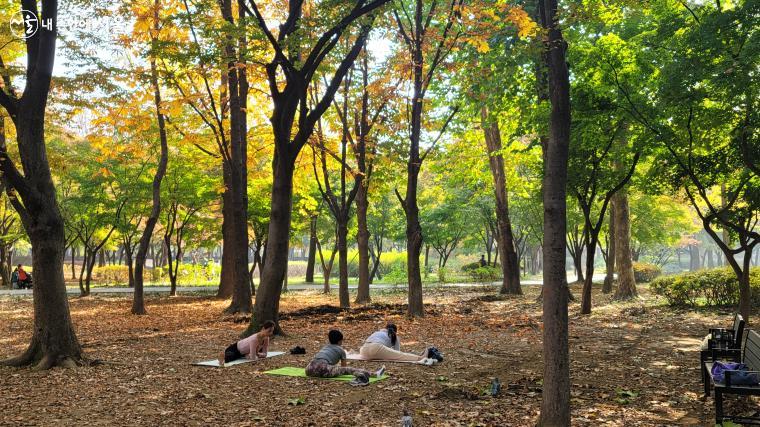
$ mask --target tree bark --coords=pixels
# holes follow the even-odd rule
[[[268,320],[278,322],[279,304],[279,299],[282,289],[282,281],[287,263],[292,205],[293,175],[294,165],[288,158],[289,153],[275,153],[273,164],[274,171],[270,218],[267,241],[265,249],[265,258],[255,304],[253,317],[247,332],[253,333],[259,330],[259,325]]]
[[[566,191],[571,112],[570,107],[570,87],[565,52],[567,47],[557,23],[557,0],[539,0],[539,14],[543,26],[547,31],[543,58],[547,65],[548,91],[551,107],[548,139],[544,148],[543,202],[544,206],[543,235],[543,261],[544,265],[543,308],[544,335],[543,344],[544,376],[540,418],[538,422],[539,426],[570,426],[570,387],[568,337],[568,291],[565,266],[566,234]]]
[[[608,233],[609,239],[606,263],[606,274],[603,285],[602,292],[605,294],[611,293],[614,281],[615,262],[616,252],[615,237],[616,233],[614,215],[615,210],[613,201],[610,205],[609,216]]]
[[[342,308],[346,308],[350,307],[350,299],[348,285],[347,245],[348,225],[347,227],[348,218],[341,218],[337,226],[338,230],[337,235],[338,243],[339,277],[339,303]]]
[[[135,272],[134,296],[131,314],[140,315],[147,314],[144,303],[143,282],[144,284],[143,270],[147,253],[155,226],[158,220],[161,209],[160,195],[161,191],[161,183],[166,172],[168,161],[168,145],[165,121],[165,117],[161,111],[161,93],[158,78],[158,71],[156,65],[155,53],[151,53],[150,62],[151,73],[150,78],[154,93],[154,103],[159,128],[160,146],[160,157],[152,185],[152,208],[139,242],[136,258]],[[160,28],[159,12],[160,8],[160,0],[154,0],[154,21],[153,29],[157,32]],[[153,45],[157,41],[153,39]]]
[[[222,196],[222,214],[223,218],[222,223],[222,250],[219,287],[217,291],[216,297],[226,299],[232,297],[234,286],[234,282],[232,279],[232,273],[234,269],[233,257],[234,253],[234,246],[233,241],[235,237],[232,229],[231,222],[232,215],[231,210],[232,201],[230,191],[231,185],[227,162],[223,162],[223,178],[225,190]]]
[[[225,252],[233,259],[227,264],[233,268],[228,273],[233,283],[232,301],[225,311],[226,313],[250,313],[252,309],[252,292],[249,280],[248,265],[247,181],[247,158],[246,135],[247,131],[246,112],[248,85],[244,67],[238,66],[246,63],[245,52],[245,35],[239,35],[237,39],[228,33],[225,37],[224,49],[227,66],[226,72],[228,89],[230,118],[230,147],[224,158],[228,165],[230,184],[230,232],[234,235],[230,247],[231,251]],[[241,8],[237,25],[232,14],[232,0],[222,0],[220,4],[222,16],[231,25],[245,26],[244,12]],[[234,48],[237,43],[238,49]]]
[[[494,188],[496,204],[496,213],[499,230],[498,237],[498,247],[502,262],[503,281],[500,293],[506,294],[523,295],[520,283],[520,273],[519,262],[515,248],[514,239],[509,213],[508,197],[503,155],[501,153],[502,145],[500,131],[497,120],[489,116],[488,110],[484,105],[481,109],[481,121],[488,153],[490,170],[494,181]]]
[[[317,217],[313,215],[310,219],[310,232],[309,249],[307,265],[306,271],[305,282],[310,283],[314,283],[314,272],[316,257],[316,243],[317,239],[316,237]]]
[[[361,179],[358,184],[356,199],[357,233],[358,259],[358,283],[356,303],[361,304],[367,304],[371,302],[370,291],[370,270],[369,265],[370,261],[369,246],[370,233],[369,233],[367,217],[368,208],[367,179]]]
[[[618,273],[618,286],[614,296],[615,300],[624,300],[638,297],[633,269],[630,242],[630,217],[627,190],[621,189],[615,196],[614,208],[615,210],[615,224],[616,232],[615,236],[616,256],[616,261]]]

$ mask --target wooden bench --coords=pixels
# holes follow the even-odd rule
[[[760,385],[732,385],[731,378],[732,371],[725,371],[725,381],[722,383],[715,382],[711,373],[713,361],[704,362],[704,366],[710,378],[709,382],[713,384],[715,395],[715,400],[716,424],[722,424],[726,419],[738,423],[760,425],[760,417],[747,417],[726,415],[723,411],[723,394],[748,395],[760,395]],[[741,362],[747,365],[749,370],[760,375],[760,334],[754,331],[749,331],[744,342],[743,356]]]
[[[719,330],[724,333],[723,339],[719,340],[713,338],[718,329],[710,329],[710,333],[704,338],[702,348],[700,352],[700,364],[705,395],[709,397],[710,391],[709,371],[705,367],[705,362],[710,361],[721,360],[740,361],[745,329],[745,321],[741,315],[737,313],[734,318],[731,330]],[[725,339],[725,332],[728,332],[729,340]]]

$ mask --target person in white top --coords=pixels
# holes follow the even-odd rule
[[[392,323],[388,323],[385,329],[379,330],[370,335],[360,349],[360,354],[364,360],[401,361],[422,363],[430,366],[438,361],[427,357],[429,348],[426,348],[419,354],[400,352],[400,341],[397,336],[397,326]]]

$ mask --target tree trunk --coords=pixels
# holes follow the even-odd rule
[[[614,210],[615,212],[614,203],[611,202],[609,209],[609,222],[608,235],[609,237],[608,250],[606,262],[606,274],[603,285],[602,292],[605,294],[611,293],[614,281],[615,261],[616,254],[615,243],[616,229],[615,231]]]
[[[313,216],[310,220],[310,231],[309,248],[307,266],[306,271],[305,282],[310,283],[314,283],[314,272],[316,257],[316,237],[317,217]]]
[[[566,44],[557,25],[557,0],[539,0],[539,13],[543,27],[548,30],[543,57],[547,65],[548,89],[551,105],[549,136],[544,148],[543,202],[544,206],[543,243],[544,283],[543,289],[543,322],[544,326],[543,347],[544,372],[541,411],[538,425],[543,426],[570,426],[570,388],[568,334],[568,291],[565,266],[566,240],[566,195],[568,153],[570,138],[570,89],[568,71],[565,56]]]
[[[130,288],[134,288],[135,284],[134,268],[133,261],[133,257],[132,248],[130,247],[125,249],[124,253],[125,257],[125,262],[127,263],[128,271],[128,282]]]
[[[229,34],[225,35],[224,48],[225,59],[227,63],[226,72],[228,89],[230,118],[229,124],[230,146],[225,160],[228,164],[230,183],[230,232],[235,235],[227,255],[233,258],[227,266],[232,266],[232,271],[227,272],[233,282],[232,300],[225,313],[250,313],[252,308],[251,299],[251,289],[248,272],[248,233],[247,210],[247,132],[246,111],[248,87],[244,66],[246,62],[245,32],[241,31],[237,38]],[[219,2],[223,18],[231,25],[245,26],[244,13],[241,7],[237,24],[232,16],[232,0],[223,0]]]
[[[89,265],[89,251],[86,244],[84,244],[83,253],[83,258],[81,267],[79,273],[79,280],[80,296],[87,296],[86,290],[84,286],[84,275],[88,265]]]
[[[751,307],[751,286],[750,282],[751,274],[751,250],[749,250],[745,247],[742,273],[738,276],[740,296],[739,301],[739,311],[740,313],[747,323],[749,322]]]
[[[583,263],[582,259],[583,253],[583,244],[577,248],[575,250],[571,255],[576,273],[576,282],[581,283],[585,281],[585,277],[583,267]]]
[[[614,296],[615,300],[624,300],[638,297],[633,269],[630,242],[630,217],[627,190],[622,188],[614,197],[615,226],[616,232],[615,236],[616,256],[616,261],[618,272],[618,286]]]
[[[348,285],[347,247],[347,243],[348,225],[347,227],[348,218],[340,218],[339,220],[337,236],[338,243],[339,279],[339,302],[341,308],[350,308],[350,299]]]
[[[291,216],[294,166],[288,153],[276,153],[273,163],[274,173],[269,226],[265,251],[265,258],[262,270],[261,280],[255,300],[254,311],[249,328],[246,332],[254,333],[260,329],[260,325],[267,320],[278,321],[279,305],[282,284],[282,280],[287,262]]]
[[[586,275],[583,287],[581,305],[581,314],[591,314],[592,303],[591,300],[591,293],[593,284],[594,256],[596,249],[598,236],[590,235],[587,241],[586,248]]]
[[[223,219],[222,222],[222,251],[220,275],[220,282],[216,297],[226,299],[232,297],[234,286],[234,282],[232,279],[232,273],[234,269],[233,254],[234,256],[233,241],[235,237],[231,226],[232,218],[231,207],[232,203],[229,189],[231,188],[230,175],[228,171],[229,167],[225,161],[223,167],[223,178],[225,190],[222,196],[223,203],[222,210]]]
[[[367,215],[368,209],[367,184],[366,180],[362,180],[358,185],[356,200],[357,231],[358,261],[358,285],[356,303],[361,304],[366,304],[371,301],[370,292],[370,271],[369,264],[370,260],[369,249],[369,243],[370,235],[368,227]]]
[[[154,105],[159,128],[160,146],[160,156],[157,169],[152,184],[152,208],[139,242],[136,258],[134,292],[134,297],[131,313],[137,315],[147,314],[145,308],[143,286],[144,281],[143,270],[147,253],[155,226],[158,220],[161,209],[160,197],[162,180],[166,172],[168,161],[168,146],[165,119],[161,109],[162,100],[155,57],[150,57],[150,64],[151,74],[150,78],[154,93]],[[155,0],[154,4],[153,29],[157,32],[160,28],[160,20],[159,16],[160,0]]]
[[[497,120],[490,117],[487,109],[484,105],[481,109],[481,121],[488,153],[489,164],[494,183],[497,222],[499,228],[498,237],[498,248],[502,261],[503,282],[500,293],[505,294],[523,295],[520,283],[520,271],[518,258],[515,250],[514,239],[509,213],[508,197],[506,179],[504,167],[504,161],[501,151],[502,146],[499,126]]]
[[[406,229],[407,245],[407,265],[408,287],[408,315],[414,317],[420,317],[424,316],[424,312],[422,290],[422,284],[419,259],[423,242],[422,231],[419,221],[419,209],[417,205],[417,174],[410,172],[406,201],[406,212],[407,225]],[[410,169],[417,168],[417,172],[420,170],[410,162]]]
[[[701,269],[701,263],[699,251],[699,248],[697,244],[689,244],[690,264],[690,271],[695,271]]]

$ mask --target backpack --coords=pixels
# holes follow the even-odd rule
[[[725,362],[715,361],[711,369],[711,373],[713,378],[716,383],[725,383],[725,376],[726,371],[732,371],[730,375],[732,385],[756,385],[760,384],[760,378],[757,373],[749,372],[747,365],[743,363],[729,362]]]

